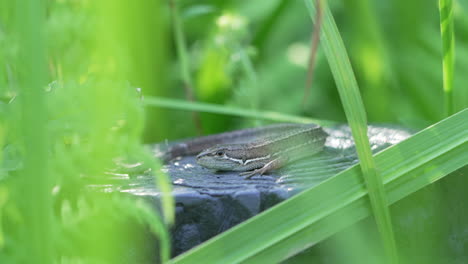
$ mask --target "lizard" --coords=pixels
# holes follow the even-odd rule
[[[328,134],[317,124],[300,124],[287,123],[283,124],[278,124],[262,127],[239,130],[212,135],[202,137],[177,144],[169,149],[165,155],[165,161],[178,156],[194,155],[197,154],[196,159],[197,163],[206,168],[218,171],[239,171],[241,176],[245,176],[248,179],[255,175],[262,175],[271,171],[282,167],[288,163],[317,153],[322,150]]]

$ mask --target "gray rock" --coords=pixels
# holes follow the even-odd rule
[[[357,158],[350,130],[346,125],[325,129],[329,135],[323,152],[293,163],[269,175],[255,176],[248,181],[234,172],[216,173],[197,165],[193,156],[184,157],[170,162],[163,167],[170,177],[174,186],[173,193],[176,203],[176,223],[172,230],[173,246],[173,254],[177,255],[220,233],[307,188],[316,185],[343,170],[357,163]],[[383,126],[371,126],[368,133],[372,150],[375,153],[412,135],[408,130]],[[121,191],[144,197],[154,202],[159,198],[160,192],[155,188],[151,175],[140,175],[131,179],[131,183],[121,187]],[[152,146],[157,153],[161,145]]]

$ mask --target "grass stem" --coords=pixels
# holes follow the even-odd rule
[[[454,33],[453,10],[453,0],[439,0],[440,24],[442,44],[442,54],[443,82],[444,100],[444,104],[445,116],[449,116],[455,112],[454,105],[453,91],[454,75],[455,46]]]

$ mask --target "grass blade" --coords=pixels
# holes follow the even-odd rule
[[[391,221],[390,215],[382,182],[379,176],[373,159],[367,134],[367,121],[363,103],[360,95],[359,90],[348,56],[342,40],[329,8],[324,2],[323,9],[323,28],[322,33],[323,49],[334,77],[349,125],[352,131],[353,137],[356,143],[356,148],[367,187],[376,222],[390,263],[398,263],[398,256]],[[314,6],[311,0],[306,0],[310,15],[314,19]]]
[[[442,62],[443,66],[443,85],[445,104],[444,103],[445,112],[446,117],[454,112],[453,84],[454,76],[454,61],[455,57],[454,53],[455,49],[454,30],[453,13],[453,7],[452,0],[439,0],[440,25],[442,42],[442,54],[443,58]]]
[[[189,102],[182,100],[173,99],[157,97],[144,97],[144,103],[146,106],[161,107],[180,110],[205,112],[208,113],[220,114],[267,120],[281,122],[311,123],[319,124],[326,127],[337,123],[333,121],[314,119],[306,117],[290,115],[271,111],[261,111],[247,110],[242,108],[232,107],[215,104],[196,102]]]
[[[21,124],[24,148],[24,168],[21,172],[21,183],[16,190],[21,198],[20,204],[24,218],[21,224],[23,231],[22,241],[27,242],[23,245],[25,252],[29,253],[28,259],[38,263],[52,263],[52,239],[54,235],[51,191],[53,179],[48,170],[48,151],[46,125],[46,108],[43,88],[47,81],[45,43],[43,27],[45,19],[45,7],[43,1],[19,1],[16,5],[17,19],[22,21],[18,25],[21,49],[20,71],[21,75],[20,82],[20,89],[22,94],[21,103],[22,117]]]
[[[180,62],[181,73],[184,85],[187,100],[191,101],[195,101],[194,92],[194,87],[192,78],[190,72],[190,68],[189,57],[184,33],[181,19],[179,13],[177,2],[177,0],[170,0],[170,6],[172,15],[172,19],[174,27],[174,38],[176,43],[177,51]],[[193,112],[192,115],[193,122],[194,122],[197,129],[198,134],[201,135],[202,133],[202,128],[200,118],[197,112]]]
[[[170,5],[174,30],[174,37],[176,44],[177,50],[177,54],[180,61],[180,66],[182,78],[185,86],[186,86],[190,89],[194,88],[193,87],[193,83],[190,72],[189,57],[186,45],[185,34],[184,36],[182,25],[182,21],[181,21],[178,9],[177,0],[170,0]]]
[[[356,165],[349,169],[322,183],[293,197],[269,210],[253,218],[212,239],[198,247],[174,259],[172,263],[237,263],[241,262],[262,263],[271,263],[278,262],[326,238],[372,213],[368,200],[360,166]],[[389,205],[442,178],[451,172],[468,164],[468,125],[466,121],[468,117],[468,110],[464,110],[426,129],[406,140],[377,154],[375,160],[382,173],[389,199]],[[330,224],[330,220],[341,218],[340,225]]]

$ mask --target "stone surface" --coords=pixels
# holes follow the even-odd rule
[[[172,161],[164,166],[163,170],[168,173],[174,186],[173,193],[176,203],[176,223],[172,230],[173,246],[173,254],[177,255],[251,217],[288,198],[306,188],[316,185],[343,170],[357,163],[357,158],[350,130],[346,125],[325,129],[329,134],[324,151],[318,154],[291,164],[269,175],[255,176],[248,181],[233,172],[216,173],[197,165],[193,156],[185,157]],[[372,151],[375,153],[410,136],[411,133],[407,130],[385,126],[370,126],[369,135]],[[154,186],[152,175],[139,175],[130,179],[119,187],[120,191],[143,197],[156,203],[160,194]],[[158,153],[159,146],[155,144],[154,149]]]

